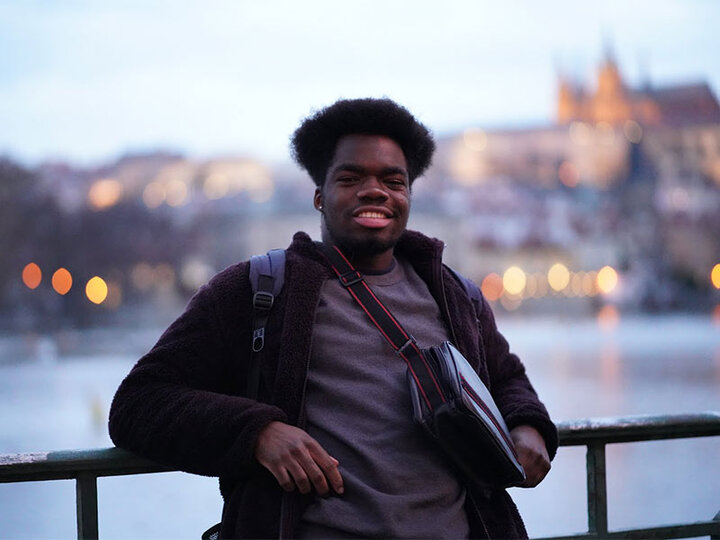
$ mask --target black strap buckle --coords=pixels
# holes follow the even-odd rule
[[[415,341],[413,336],[411,334],[408,339],[401,347],[396,350],[397,355],[402,355],[406,349],[412,345]]]
[[[352,270],[338,277],[342,285],[347,288],[363,280],[363,276],[356,270]]]
[[[270,310],[272,306],[274,301],[274,297],[272,293],[261,291],[259,291],[254,294],[253,299],[253,305],[255,309],[264,310]]]

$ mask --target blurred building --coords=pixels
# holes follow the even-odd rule
[[[710,271],[720,258],[720,105],[707,83],[654,87],[647,81],[639,89],[628,86],[611,54],[598,67],[595,84],[586,87],[559,75],[555,123],[526,129],[485,130],[474,126],[454,135],[439,138],[432,168],[413,188],[413,211],[409,225],[446,241],[445,261],[484,286],[487,297],[506,310],[576,312],[599,310],[607,303],[642,309],[702,308],[710,298]],[[152,302],[155,310],[169,297],[186,298],[216,271],[256,253],[288,244],[294,231],[304,230],[318,237],[319,219],[312,206],[313,183],[295,166],[263,163],[246,155],[197,159],[170,152],[153,152],[125,156],[96,168],[84,169],[61,163],[48,163],[35,170],[39,194],[56,200],[59,216],[31,220],[37,230],[8,268],[14,273],[33,260],[46,274],[66,265],[80,284],[96,274],[108,282],[107,310]],[[0,294],[9,306],[40,298],[57,301],[46,281],[38,290],[18,289]],[[78,286],[62,300],[89,320],[98,320]],[[44,309],[52,315],[60,308]]]
[[[710,269],[720,260],[720,139],[720,105],[706,82],[653,88],[649,81],[640,88],[629,87],[612,55],[608,54],[599,66],[594,86],[585,87],[559,75],[555,124],[526,129],[492,130],[472,128],[440,140],[433,170],[428,175],[430,191],[440,188],[446,211],[466,218],[466,271],[483,275],[519,260],[527,266],[547,266],[554,258],[573,268],[587,270],[603,262],[619,269],[626,276],[623,297],[616,300],[649,308],[667,307],[685,296],[694,302],[693,290],[708,290]]]

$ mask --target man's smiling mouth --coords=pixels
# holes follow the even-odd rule
[[[387,215],[379,212],[365,211],[364,212],[360,212],[356,217],[364,218],[383,219],[389,219],[390,216]]]
[[[378,210],[361,210],[353,215],[353,220],[359,225],[364,228],[377,229],[383,228],[389,225],[392,217],[389,213]]]

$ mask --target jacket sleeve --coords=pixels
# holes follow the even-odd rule
[[[243,387],[232,383],[231,375],[238,373],[229,366],[233,362],[241,362],[239,347],[233,348],[221,320],[227,304],[236,298],[226,298],[217,284],[223,280],[217,277],[199,290],[189,303],[185,311],[165,332],[151,351],[139,360],[117,390],[110,411],[109,426],[110,436],[116,445],[153,460],[189,472],[211,476],[228,475],[242,477],[255,466],[254,449],[257,435],[272,420],[286,421],[286,416],[279,408],[238,396],[234,389]],[[251,312],[249,305],[249,283],[246,270],[232,277],[245,282],[247,308],[238,307],[233,313],[237,319],[230,322],[241,339],[246,336],[249,352]]]
[[[558,445],[558,436],[557,429],[543,404],[539,399],[527,376],[524,366],[518,357],[510,351],[507,341],[497,328],[493,312],[483,295],[479,316],[480,330],[484,347],[491,386],[490,390],[510,430],[520,425],[531,425],[543,436],[550,458],[554,458]]]

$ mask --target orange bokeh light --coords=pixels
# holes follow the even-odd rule
[[[616,270],[609,266],[605,266],[598,272],[596,280],[597,286],[600,291],[605,294],[609,294],[617,287],[618,281],[618,275]]]
[[[711,271],[711,281],[714,287],[718,289],[720,289],[720,263],[715,265]]]
[[[53,288],[58,294],[63,295],[67,294],[72,286],[72,277],[70,273],[67,269],[63,268],[59,268],[52,276],[52,284]]]
[[[558,170],[558,176],[561,182],[565,185],[569,187],[576,187],[579,182],[579,175],[576,166],[572,162],[568,161],[564,161],[560,166]]]
[[[42,271],[36,263],[28,263],[24,268],[22,272],[22,278],[23,282],[28,288],[33,289],[37,288],[40,284],[42,280]]]
[[[559,292],[566,288],[570,282],[570,272],[564,264],[560,263],[555,263],[549,270],[547,274],[547,280],[553,290]]]
[[[87,282],[85,291],[88,299],[95,304],[100,304],[104,302],[108,295],[108,285],[103,279],[98,276],[95,276]]]
[[[113,206],[119,202],[123,193],[123,186],[119,181],[109,178],[96,180],[90,188],[88,194],[88,200],[92,208],[96,210],[101,210],[109,208]]]
[[[507,269],[503,275],[502,281],[505,291],[512,295],[520,295],[524,290],[527,283],[527,277],[524,271],[520,268],[516,266],[512,266]]]
[[[497,301],[502,295],[504,290],[502,278],[497,273],[491,273],[485,277],[481,285],[481,289],[484,296],[490,301]]]

